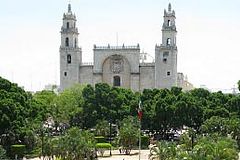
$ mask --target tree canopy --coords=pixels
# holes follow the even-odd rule
[[[52,91],[41,91],[33,94],[25,91],[16,84],[0,77],[0,144],[9,153],[10,146],[14,144],[19,144],[26,145],[26,149],[30,151],[40,146],[40,136],[45,137],[47,143],[47,136],[57,135],[62,137],[67,136],[77,136],[84,137],[86,131],[86,136],[90,136],[86,130],[96,129],[95,131],[96,135],[100,135],[107,136],[110,131],[107,124],[113,124],[119,128],[120,144],[130,148],[135,143],[138,132],[137,119],[137,110],[140,100],[142,105],[143,114],[141,122],[142,130],[151,131],[162,135],[166,135],[173,130],[180,130],[185,127],[191,128],[198,134],[208,135],[213,134],[217,134],[222,137],[230,136],[240,147],[240,96],[237,94],[225,94],[220,91],[212,93],[207,90],[200,88],[185,92],[180,88],[176,87],[169,89],[145,89],[141,92],[133,92],[133,90],[110,86],[104,83],[100,83],[93,86],[90,85],[82,86],[78,84],[57,94]],[[68,131],[69,128],[75,128]],[[131,136],[130,140],[126,139]]]

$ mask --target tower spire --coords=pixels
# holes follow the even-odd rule
[[[164,16],[163,17],[164,19],[162,27],[162,43],[160,46],[156,46],[155,51],[155,88],[171,88],[171,86],[176,86],[177,84],[177,51],[176,38],[177,32],[175,23],[175,19],[176,19],[174,10],[172,9],[171,2],[170,4],[169,2],[168,7],[164,12]]]
[[[168,12],[171,12],[172,9],[171,4],[172,3],[169,3],[168,8]]]
[[[68,13],[72,12],[71,11],[71,5],[69,1],[68,8]]]
[[[79,32],[78,34],[78,29],[76,26],[76,22],[77,20],[75,15],[71,9],[71,4],[69,1],[66,13],[65,12],[62,19],[61,36],[60,55],[60,86],[61,90],[62,90],[69,87],[74,84],[80,82],[79,76],[80,70],[79,72],[79,67],[82,62],[82,53],[81,49],[78,45],[78,38]]]

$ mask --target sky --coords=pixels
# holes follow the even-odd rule
[[[178,33],[177,37],[178,55],[178,72],[182,72],[188,77],[188,81],[192,83],[196,88],[204,85],[210,89],[227,91],[235,86],[240,77],[240,52],[239,48],[240,42],[240,0],[120,0],[71,0],[72,10],[77,16],[77,25],[79,32],[79,46],[81,46],[83,51],[83,62],[93,62],[93,45],[123,45],[135,45],[140,44],[141,51],[149,53],[149,62],[154,55],[155,44],[161,44],[161,28],[163,21],[163,12],[170,1],[176,13],[176,24]],[[63,13],[67,11],[68,0],[2,0],[0,14],[1,23],[0,28],[0,76],[19,84],[29,91],[33,91],[42,90],[46,84],[59,84],[59,60],[60,32]]]

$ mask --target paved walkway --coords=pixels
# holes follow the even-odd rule
[[[139,160],[139,153],[138,155],[139,151],[137,150],[133,150],[131,151],[131,155],[128,155],[120,154],[118,150],[112,150],[112,155],[110,158],[110,153],[109,151],[105,151],[104,156],[105,157],[98,157],[98,160]],[[148,160],[149,150],[141,150],[141,160]],[[33,159],[29,159],[32,160],[40,160],[39,158],[35,158]]]
[[[100,157],[97,159],[102,160],[139,160],[138,150],[132,150],[131,155],[120,155],[118,150],[114,150],[112,151],[112,155],[110,158],[109,153],[108,151],[105,152],[104,157]],[[141,150],[141,160],[148,160],[149,150]],[[29,159],[32,160],[40,160],[39,158],[35,158],[33,159]],[[240,160],[240,152],[239,154],[239,160]]]
[[[119,151],[118,150],[114,150],[112,151],[112,155],[113,156],[109,157],[109,153],[107,150],[104,154],[104,157],[100,157],[97,159],[102,160],[139,160],[139,153],[138,155],[139,151],[137,150],[133,150],[131,151],[131,155],[129,155],[119,154]],[[140,155],[141,160],[148,160],[149,152],[150,154],[149,150],[141,150],[141,157]]]

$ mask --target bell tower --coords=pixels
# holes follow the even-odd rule
[[[158,88],[170,88],[177,85],[177,52],[176,37],[177,33],[175,21],[176,17],[175,16],[175,12],[172,8],[171,4],[168,5],[168,9],[167,12],[165,8],[164,13],[164,21],[162,27],[162,43],[160,46],[156,44],[155,51],[155,80],[155,87]]]
[[[77,20],[75,14],[73,14],[71,8],[71,4],[68,4],[68,10],[67,12],[63,14],[63,22],[60,33],[61,33],[61,37],[60,56],[60,89],[63,90],[66,88],[70,87],[74,84],[79,82],[79,71],[80,65],[82,61],[82,51],[80,47],[79,49],[78,42],[78,38],[79,32],[78,34],[78,29],[76,26],[76,22]]]

